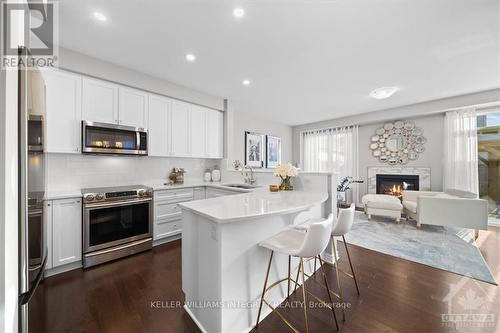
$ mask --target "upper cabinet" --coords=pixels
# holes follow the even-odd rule
[[[211,158],[222,158],[223,156],[223,113],[215,110],[207,109],[206,112],[206,157]]]
[[[82,120],[81,109],[82,77],[76,74],[60,71],[43,71],[43,77],[45,82],[46,102],[45,151],[59,153],[79,153],[81,145],[80,138],[81,118]]]
[[[167,156],[205,158],[223,158],[223,112],[162,96],[104,81],[57,70],[43,71],[45,83],[47,112],[46,119],[45,148],[47,152],[68,153],[79,153],[81,149],[81,120],[145,128],[148,132],[148,155],[153,156]]]
[[[205,157],[206,153],[206,109],[195,105],[191,106],[190,123],[191,132],[190,136],[191,152],[191,156],[196,157]]]
[[[105,81],[87,78],[83,78],[82,105],[82,116],[83,120],[96,122],[111,123],[119,124],[118,99],[118,85]]]
[[[172,103],[171,99],[155,95],[149,95],[149,109],[148,132],[149,139],[148,140],[148,154],[151,156],[168,156],[170,153],[170,142],[168,132],[169,134],[170,122],[170,110]]]
[[[170,156],[188,157],[192,156],[190,150],[190,104],[181,101],[173,100],[172,103],[170,119],[171,120],[169,129],[170,135],[169,137],[170,141]]]
[[[142,91],[134,89],[123,87],[119,87],[119,124],[122,125],[138,127],[145,128],[147,127],[148,109],[148,94]]]

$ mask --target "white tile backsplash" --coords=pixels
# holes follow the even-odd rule
[[[74,190],[89,187],[113,186],[137,184],[145,182],[167,180],[168,175],[173,167],[180,167],[186,170],[185,179],[190,180],[201,180],[205,169],[221,164],[219,160],[212,160],[185,158],[108,156],[65,154],[46,154],[46,183],[48,191]]]

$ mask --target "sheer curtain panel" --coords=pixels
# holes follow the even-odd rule
[[[358,135],[358,125],[345,127],[305,131],[301,133],[301,139],[302,143],[301,148],[301,164],[304,171],[337,172],[339,179],[349,176],[359,180]],[[353,195],[353,201],[357,203],[359,199],[358,189],[356,185],[352,187]]]
[[[478,158],[477,135],[477,118],[475,108],[468,108],[460,110],[447,112],[445,115],[444,132],[444,189],[455,188],[472,192],[477,194],[479,193],[478,184]]]

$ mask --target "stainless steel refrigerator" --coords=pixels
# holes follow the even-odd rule
[[[44,140],[45,96],[45,87],[42,75],[37,68],[29,66],[29,51],[25,48],[19,48],[18,86],[18,190],[19,264],[19,330],[27,333],[30,302],[41,280],[42,280],[47,257],[47,250],[45,238],[44,207],[43,202],[45,189],[44,170],[45,165],[43,148]]]

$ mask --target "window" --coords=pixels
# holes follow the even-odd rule
[[[480,198],[487,200],[489,204],[490,220],[495,220],[500,219],[500,109],[485,113],[477,115],[478,146],[478,166],[479,188],[479,194]]]

